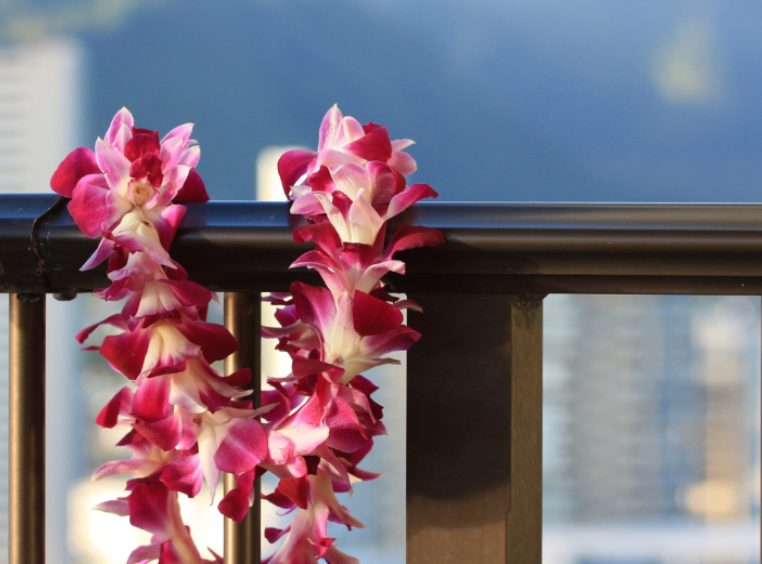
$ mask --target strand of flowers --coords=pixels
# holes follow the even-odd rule
[[[237,342],[224,327],[206,322],[206,311],[213,294],[187,278],[185,270],[167,253],[186,208],[181,203],[208,200],[203,182],[195,169],[201,154],[198,145],[191,138],[192,124],[179,125],[160,140],[157,132],[135,127],[131,113],[125,108],[116,113],[104,138],[97,141],[94,152],[88,148],[76,148],[61,163],[51,179],[52,189],[71,200],[67,208],[80,229],[90,237],[100,238],[99,247],[81,269],[93,268],[106,260],[110,286],[95,293],[105,300],[126,300],[120,312],[82,331],[76,338],[83,343],[96,328],[106,323],[116,329],[116,333],[105,337],[96,350],[134,385],[122,388],[97,415],[97,423],[104,427],[124,426],[127,431],[118,444],[130,448],[132,459],[108,462],[95,471],[95,479],[116,474],[131,475],[125,497],[99,504],[99,509],[128,517],[132,525],[152,533],[151,544],[136,548],[127,560],[129,564],[147,563],[158,559],[161,564],[221,562],[221,556],[203,559],[180,515],[179,494],[195,498],[205,481],[213,497],[222,471],[238,475],[241,487],[218,504],[222,513],[242,517],[251,503],[254,469],[268,455],[267,438],[243,387],[252,377],[248,369],[224,376],[210,365],[237,350]]]
[[[327,287],[316,287],[301,283],[293,283],[289,294],[272,294],[268,300],[279,306],[275,316],[281,327],[264,329],[264,335],[279,339],[277,348],[291,355],[292,371],[286,378],[269,378],[272,389],[262,394],[270,457],[260,466],[279,477],[278,487],[265,499],[295,514],[286,529],[266,528],[265,533],[271,543],[286,535],[279,549],[265,561],[269,564],[308,564],[323,559],[332,564],[350,564],[358,561],[338,550],[327,532],[327,521],[342,523],[349,528],[362,526],[336,498],[336,493],[350,492],[353,483],[378,477],[357,467],[373,446],[373,437],[385,433],[381,407],[370,396],[378,388],[360,374],[377,365],[398,363],[385,354],[408,349],[421,335],[403,324],[403,309],[419,309],[413,301],[397,299],[386,291],[381,278],[391,271],[403,275],[406,265],[393,257],[400,250],[443,242],[439,230],[404,225],[389,235],[388,221],[421,199],[436,196],[436,192],[426,184],[407,185],[405,177],[415,171],[416,163],[404,150],[414,142],[407,140],[390,140],[386,128],[372,123],[362,125],[333,106],[321,121],[317,152],[298,150],[285,153],[277,164],[281,180],[292,205],[291,212],[304,217],[308,223],[294,231],[296,242],[313,242],[316,247],[299,257],[291,266],[316,270]]]

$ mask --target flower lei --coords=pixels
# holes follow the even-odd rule
[[[421,335],[403,324],[403,310],[417,305],[388,295],[381,279],[388,272],[404,273],[404,263],[392,257],[400,250],[442,242],[440,231],[402,225],[387,241],[387,222],[420,199],[437,195],[427,184],[406,185],[405,176],[415,171],[415,162],[404,150],[412,140],[391,141],[385,128],[371,123],[364,126],[332,107],[321,122],[318,151],[289,151],[277,163],[280,176],[294,212],[308,221],[294,232],[295,241],[316,244],[291,265],[313,269],[324,279],[325,289],[294,282],[289,293],[271,294],[267,299],[280,307],[275,315],[281,327],[262,329],[265,336],[279,339],[277,348],[292,356],[292,372],[286,377],[268,379],[271,389],[261,392],[261,406],[255,409],[244,388],[252,377],[247,368],[225,376],[210,365],[236,351],[239,343],[224,327],[205,321],[212,293],[192,281],[168,251],[186,209],[183,203],[209,200],[196,169],[201,150],[191,138],[192,124],[179,125],[160,140],[157,132],[136,127],[128,109],[119,110],[94,151],[83,147],[70,152],[50,179],[53,190],[70,199],[68,210],[81,231],[100,240],[97,249],[81,268],[90,269],[106,261],[110,286],[95,293],[105,300],[125,300],[121,311],[80,332],[76,338],[83,343],[99,325],[110,325],[117,331],[89,349],[97,351],[134,385],[122,388],[99,413],[95,422],[104,427],[123,426],[128,430],[118,444],[132,450],[131,459],[107,462],[95,471],[94,478],[127,473],[126,496],[99,504],[98,509],[129,517],[130,523],[151,533],[151,543],[134,549],[127,564],[157,561],[161,564],[222,562],[221,555],[203,558],[180,514],[179,493],[194,498],[205,483],[213,496],[223,471],[235,475],[235,485],[217,505],[222,514],[241,521],[252,502],[254,477],[269,470],[280,480],[275,491],[262,497],[294,514],[286,529],[264,529],[270,542],[286,537],[278,550],[263,562],[278,564],[326,561],[335,564],[358,562],[335,547],[326,530],[329,519],[351,527],[362,526],[335,497],[352,489],[352,483],[378,477],[357,467],[373,445],[373,437],[383,433],[382,408],[369,397],[377,388],[360,373],[380,364],[395,363],[384,354],[409,348]]]
[[[276,421],[269,434],[270,459],[280,466],[270,469],[281,479],[275,492],[265,498],[281,507],[296,510],[289,528],[264,530],[270,542],[286,534],[286,540],[267,562],[273,564],[316,562],[319,557],[336,564],[358,562],[338,550],[326,532],[328,520],[352,527],[363,526],[336,500],[335,493],[351,491],[353,482],[378,477],[357,467],[373,446],[373,437],[385,433],[381,407],[370,396],[378,388],[360,374],[377,365],[398,363],[384,355],[408,349],[421,335],[403,324],[403,309],[418,307],[411,300],[399,300],[387,293],[381,278],[389,272],[404,273],[405,263],[392,257],[400,250],[442,242],[440,231],[422,227],[402,226],[393,233],[386,245],[388,221],[421,199],[437,195],[427,184],[406,185],[405,177],[416,170],[416,162],[403,150],[413,143],[409,139],[391,141],[385,128],[372,123],[363,126],[333,105],[321,122],[317,152],[298,150],[286,152],[277,164],[285,192],[292,201],[291,213],[303,216],[309,223],[294,230],[296,243],[311,242],[317,247],[303,254],[291,266],[317,270],[326,288],[294,282],[289,295],[273,294],[269,300],[280,306],[275,315],[281,327],[264,329],[266,336],[279,338],[278,349],[290,354],[293,369],[288,377],[268,379],[280,412],[263,415]]]

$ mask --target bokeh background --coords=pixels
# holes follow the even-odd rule
[[[200,170],[214,199],[273,198],[273,161],[285,145],[314,145],[320,116],[335,101],[349,114],[386,125],[395,137],[413,137],[419,168],[414,180],[433,184],[445,200],[559,201],[760,202],[762,193],[762,4],[754,0],[715,1],[497,0],[222,0],[216,3],[173,0],[0,0],[0,191],[44,192],[52,169],[73,146],[92,144],[119,106],[128,105],[143,126],[165,130],[181,122],[194,121],[203,152]],[[760,326],[759,298],[553,296],[546,299],[545,374],[545,561],[554,564],[759,563]],[[118,518],[92,513],[88,507],[119,491],[120,483],[92,484],[87,477],[96,464],[119,453],[109,447],[116,439],[93,429],[92,416],[120,383],[92,354],[79,353],[71,335],[90,320],[104,316],[104,308],[83,296],[71,303],[49,303],[49,563],[121,563],[136,539]],[[360,487],[351,504],[370,527],[341,541],[368,563],[404,563],[404,371],[375,373],[384,388],[390,431],[369,466],[386,472],[385,480]],[[220,526],[206,501],[194,505],[194,532],[218,546]],[[7,456],[7,424],[0,423],[0,454]],[[6,489],[0,480],[0,516],[6,515]],[[271,358],[265,372],[276,375],[285,368]],[[5,545],[7,521],[2,516],[0,544]],[[0,404],[7,404],[6,385],[1,383]],[[0,346],[0,366],[6,366],[4,344]]]

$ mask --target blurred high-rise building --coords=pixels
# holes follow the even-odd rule
[[[5,193],[47,192],[51,173],[66,153],[79,142],[81,133],[84,80],[84,51],[75,40],[51,40],[0,47],[0,190]],[[47,548],[48,562],[56,564],[69,562],[66,533],[68,488],[82,465],[81,440],[72,432],[80,427],[79,419],[82,415],[75,345],[72,337],[75,325],[71,303],[65,306],[49,299],[47,308],[48,328],[47,350],[48,366],[47,391],[47,444],[48,470],[46,477]],[[7,339],[0,341],[0,412],[4,414],[0,421],[0,455],[6,461],[8,456],[8,404]],[[7,559],[7,464],[0,465],[0,561]],[[0,303],[0,334],[7,335],[8,301],[4,295]]]
[[[759,373],[760,339],[758,299],[747,298],[708,298],[653,296],[554,296],[547,301],[545,329],[545,505],[546,533],[552,564],[580,563],[595,555],[589,562],[614,562],[616,557],[639,556],[658,563],[687,562],[699,555],[722,554],[729,557],[721,562],[745,562],[759,551],[758,525],[754,524],[759,512]],[[637,549],[623,548],[625,536],[641,540]],[[687,538],[694,540],[681,552]]]

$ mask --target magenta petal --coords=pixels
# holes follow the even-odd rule
[[[334,227],[328,222],[312,224],[297,227],[294,231],[294,240],[298,243],[302,243],[310,241],[314,242],[322,249],[328,251],[341,248],[341,241]]]
[[[164,249],[169,249],[174,238],[176,232],[187,210],[185,206],[178,204],[167,206],[161,213],[161,217],[163,221],[157,221],[155,225],[159,238]]]
[[[191,560],[183,557],[179,554],[171,541],[167,541],[162,544],[160,549],[159,564],[187,564],[190,562],[195,563],[201,561],[196,559]]]
[[[97,504],[93,509],[121,516],[129,516],[129,508],[127,500],[123,498],[119,499],[111,500]]]
[[[115,146],[122,152],[125,148],[127,143],[132,136],[132,130],[134,126],[134,119],[131,113],[126,107],[122,107],[113,117],[105,136],[105,141],[111,145]]]
[[[277,542],[281,538],[289,532],[290,528],[288,527],[281,529],[276,528],[272,527],[266,527],[264,531],[264,535],[268,542],[273,543]]]
[[[328,445],[333,448],[342,452],[349,453],[355,452],[367,444],[369,436],[363,427],[356,413],[348,403],[340,398],[336,398],[333,403],[332,412],[327,418],[327,422],[330,429],[330,433],[328,441]]]
[[[296,478],[281,478],[276,489],[277,493],[287,498],[294,504],[302,509],[306,509],[309,503],[311,491],[309,481],[306,476]]]
[[[337,104],[333,104],[324,115],[319,126],[318,139],[318,150],[324,149],[331,139],[330,139],[340,127],[343,117],[343,115]]]
[[[291,150],[283,154],[279,159],[277,164],[277,168],[285,194],[288,196],[291,188],[307,171],[310,163],[316,156],[314,152],[303,150]]]
[[[321,426],[323,418],[324,412],[323,406],[318,395],[313,395],[302,405],[296,413],[294,419],[294,424],[306,427],[316,427]],[[314,448],[314,446],[306,450],[300,452],[306,452]]]
[[[302,378],[307,376],[325,373],[329,374],[333,380],[340,378],[344,371],[343,368],[314,359],[295,357],[292,363],[292,371],[294,376]]]
[[[307,217],[315,217],[324,214],[324,211],[319,199],[315,197],[315,193],[309,192],[295,198],[291,208],[291,214],[300,215]]]
[[[100,426],[107,428],[112,428],[117,424],[119,415],[128,411],[132,397],[132,393],[129,388],[124,387],[112,397],[112,398],[101,410],[96,417],[96,423]]]
[[[432,246],[444,243],[445,239],[443,232],[437,229],[427,227],[404,225],[397,229],[389,243],[385,254],[387,258],[391,258],[396,252],[418,247],[427,246]]]
[[[242,368],[230,374],[224,378],[224,381],[231,386],[244,387],[250,384],[252,376],[250,368]]]
[[[139,329],[132,331],[128,331],[118,335],[107,336],[99,348],[100,354],[106,358],[113,367],[130,379],[134,380],[140,375],[149,343],[150,336],[147,331]]]
[[[236,521],[241,521],[246,515],[253,500],[253,492],[254,470],[243,473],[236,477],[236,486],[225,495],[218,505],[219,511],[224,515]]]
[[[335,190],[334,182],[329,169],[325,166],[321,166],[318,171],[313,173],[308,176],[306,183],[312,191],[325,191],[329,192]]]
[[[214,455],[215,463],[220,471],[238,474],[250,470],[267,457],[267,438],[261,424],[253,419],[242,419],[232,423],[227,430],[227,434]]]
[[[153,378],[146,378],[141,380],[133,398],[132,413],[135,417],[149,421],[156,421],[164,418],[169,414],[171,407],[168,402],[170,390],[170,379],[161,377],[155,377]]]
[[[161,482],[148,483],[144,481],[138,481],[134,486],[129,498],[130,518],[130,524],[155,534],[165,532],[170,518],[168,513],[169,491]]]
[[[188,306],[194,306],[198,308],[205,308],[212,298],[213,294],[203,286],[190,280],[173,280],[166,283],[171,286],[172,290],[183,305]]]
[[[386,219],[394,217],[420,200],[429,197],[437,197],[437,193],[431,186],[424,184],[414,184],[394,196],[391,200],[385,216]]]
[[[238,349],[238,343],[234,336],[224,327],[216,324],[198,321],[193,322],[189,321],[178,325],[178,328],[188,340],[201,346],[205,358],[208,362],[212,362],[224,359]]]
[[[171,490],[181,492],[192,498],[196,496],[200,491],[202,486],[202,475],[199,456],[197,454],[180,458],[165,467],[160,474],[160,480]]]
[[[119,219],[118,213],[113,204],[114,196],[106,183],[105,177],[101,174],[94,174],[82,178],[72,193],[72,199],[68,205],[68,211],[81,231],[90,237],[100,236],[105,232]]]
[[[178,192],[174,199],[174,201],[178,203],[193,202],[205,202],[209,200],[209,197],[203,180],[195,168],[192,168],[189,173],[183,185]]]
[[[160,544],[150,544],[141,546],[132,551],[127,560],[127,564],[144,564],[147,562],[152,562],[160,558]]]
[[[321,330],[329,326],[335,314],[336,309],[332,295],[327,289],[312,286],[298,282],[292,284],[291,289],[299,318],[306,323]]]
[[[111,239],[103,238],[99,242],[98,246],[94,252],[80,268],[81,271],[86,271],[96,267],[115,253],[116,244]]]
[[[364,127],[365,131],[365,135],[353,142],[347,145],[346,149],[358,156],[369,161],[381,161],[385,162],[392,156],[392,148],[390,139],[387,131],[384,127],[374,124],[368,124]]]
[[[78,181],[83,177],[92,174],[100,174],[101,172],[96,162],[95,155],[91,149],[85,147],[81,147],[72,151],[59,165],[53,174],[50,181],[50,185],[53,190],[63,196],[70,197]]]
[[[404,140],[396,140],[392,141],[392,155],[387,163],[401,174],[407,176],[416,171],[417,165],[415,160],[407,153],[402,150],[414,143],[412,140],[402,139]]]
[[[362,336],[376,335],[396,329],[402,324],[403,319],[403,315],[401,311],[393,305],[361,291],[355,291],[352,303],[352,311],[354,327],[358,334]]]
[[[119,328],[126,329],[128,325],[122,315],[118,313],[110,316],[94,324],[83,329],[76,335],[76,339],[79,343],[83,343],[91,334],[95,330],[102,325],[109,324]]]
[[[185,146],[190,140],[194,125],[191,123],[184,123],[174,128],[165,135],[161,140],[161,144],[169,143],[174,141],[179,147]]]
[[[174,449],[178,444],[182,437],[183,429],[181,420],[173,414],[171,414],[162,419],[153,421],[136,420],[133,425],[134,429],[143,437],[163,450],[168,451]]]
[[[420,339],[421,334],[409,327],[405,326],[401,326],[395,330],[369,337],[363,341],[369,353],[376,356],[386,354],[390,352],[407,350],[411,346]]]
[[[228,491],[218,505],[218,510],[225,516],[237,522],[242,521],[248,513],[249,507],[249,500],[247,495],[239,489],[233,489]]]
[[[123,151],[125,155],[132,163],[146,156],[155,157],[158,161],[158,153],[160,149],[160,145],[158,135],[158,131],[154,131],[140,128],[133,128],[132,132],[132,136],[125,145]],[[133,176],[139,176],[133,173]]]
[[[95,150],[95,155],[96,161],[100,169],[106,176],[110,187],[117,188],[121,183],[129,178],[129,172],[132,164],[118,148],[114,147],[99,139],[96,143]]]

